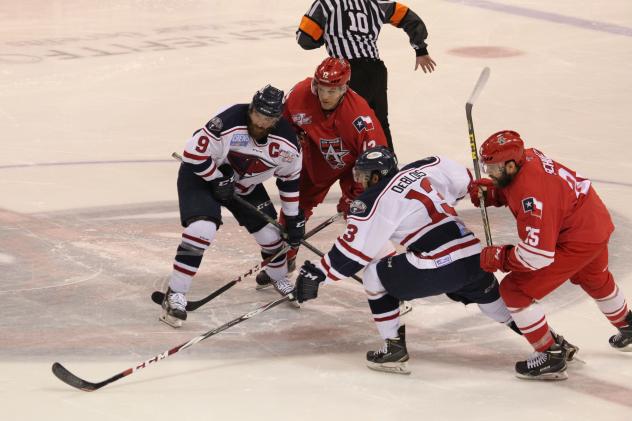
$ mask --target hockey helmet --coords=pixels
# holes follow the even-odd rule
[[[365,151],[357,158],[353,171],[354,180],[363,185],[366,189],[373,174],[377,174],[380,180],[385,177],[398,172],[398,162],[394,152],[383,146],[379,146]]]
[[[503,165],[508,161],[514,160],[517,165],[522,165],[525,156],[524,149],[524,143],[517,132],[508,130],[504,130],[495,133],[487,138],[480,148],[480,155],[481,161],[484,167],[490,164],[499,164]],[[485,168],[484,172],[489,173]]]
[[[351,75],[351,68],[349,62],[343,58],[339,58],[327,57],[317,68],[314,75],[314,80],[320,85],[332,87],[337,87],[346,85],[350,79]]]
[[[250,107],[250,108],[255,110],[259,113],[268,117],[277,118],[281,116],[283,109],[283,104],[284,92],[268,84],[254,94]]]

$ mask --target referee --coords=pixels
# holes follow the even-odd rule
[[[333,57],[347,59],[351,65],[351,74],[350,87],[366,99],[375,112],[384,130],[390,150],[394,150],[388,120],[387,79],[387,69],[380,57],[376,42],[383,24],[388,23],[401,28],[407,33],[416,55],[415,71],[419,66],[427,74],[435,69],[436,63],[428,54],[426,40],[428,34],[427,29],[421,18],[406,6],[395,1],[385,0],[315,0],[301,21],[297,33],[297,41],[303,49],[315,49],[325,44],[329,55]]]

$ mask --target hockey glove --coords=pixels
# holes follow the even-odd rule
[[[480,207],[479,188],[482,188],[483,192],[485,207],[493,206],[500,207],[505,205],[498,188],[494,185],[492,180],[487,178],[480,179],[471,181],[468,187],[468,191],[472,204],[476,207]]]
[[[503,246],[489,246],[482,249],[480,256],[480,266],[484,271],[492,273],[498,270],[505,272],[509,271],[506,269],[508,254],[514,246],[510,245],[505,245]]]
[[[319,285],[326,279],[326,275],[312,263],[306,260],[304,264],[301,268],[296,281],[296,297],[299,303],[317,298]]]
[[[220,205],[226,206],[232,199],[235,189],[234,169],[228,164],[224,164],[219,167],[219,171],[224,175],[209,181],[213,197],[215,198]]]
[[[345,219],[346,219],[349,212],[349,210],[350,204],[354,201],[351,199],[343,193],[337,205],[337,212],[342,213],[343,213]]]
[[[287,239],[288,244],[293,248],[297,248],[300,246],[300,242],[303,238],[305,234],[305,226],[306,220],[301,209],[298,214],[294,216],[284,216],[285,220]]]

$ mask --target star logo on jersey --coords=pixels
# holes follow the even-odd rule
[[[321,152],[324,158],[329,164],[332,168],[337,169],[343,168],[346,164],[343,159],[347,155],[351,152],[342,148],[342,142],[340,138],[336,138],[334,139],[320,139]]]
[[[353,122],[353,124],[359,134],[360,133],[365,130],[368,131],[374,130],[374,125],[372,120],[370,116],[358,116]]]
[[[524,213],[531,213],[531,215],[541,218],[542,217],[543,203],[539,201],[533,197],[529,197],[522,200],[522,205]]]
[[[234,151],[230,151],[227,158],[230,164],[233,168],[240,176],[241,179],[252,177],[275,168],[275,165],[266,161],[259,157],[246,154]]]

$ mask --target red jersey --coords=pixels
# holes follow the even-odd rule
[[[292,123],[300,138],[301,133],[306,134],[301,142],[303,157],[303,166],[301,176],[301,185],[325,189],[329,189],[336,180],[340,180],[340,184],[343,194],[353,199],[362,191],[362,187],[353,181],[352,169],[358,156],[365,150],[379,145],[388,146],[382,127],[365,99],[349,88],[338,106],[331,112],[326,113],[322,110],[318,97],[312,90],[312,78],[307,78],[294,86],[287,96],[284,106],[284,116]]]
[[[550,159],[535,149],[526,149],[525,154],[525,162],[510,185],[500,190],[509,208],[516,218],[518,233],[521,240],[511,251],[508,261],[508,269],[512,271],[528,271],[540,269],[553,263],[557,246],[572,242],[589,243],[594,244],[606,242],[614,229],[610,214],[588,179],[582,177],[572,170]]]

